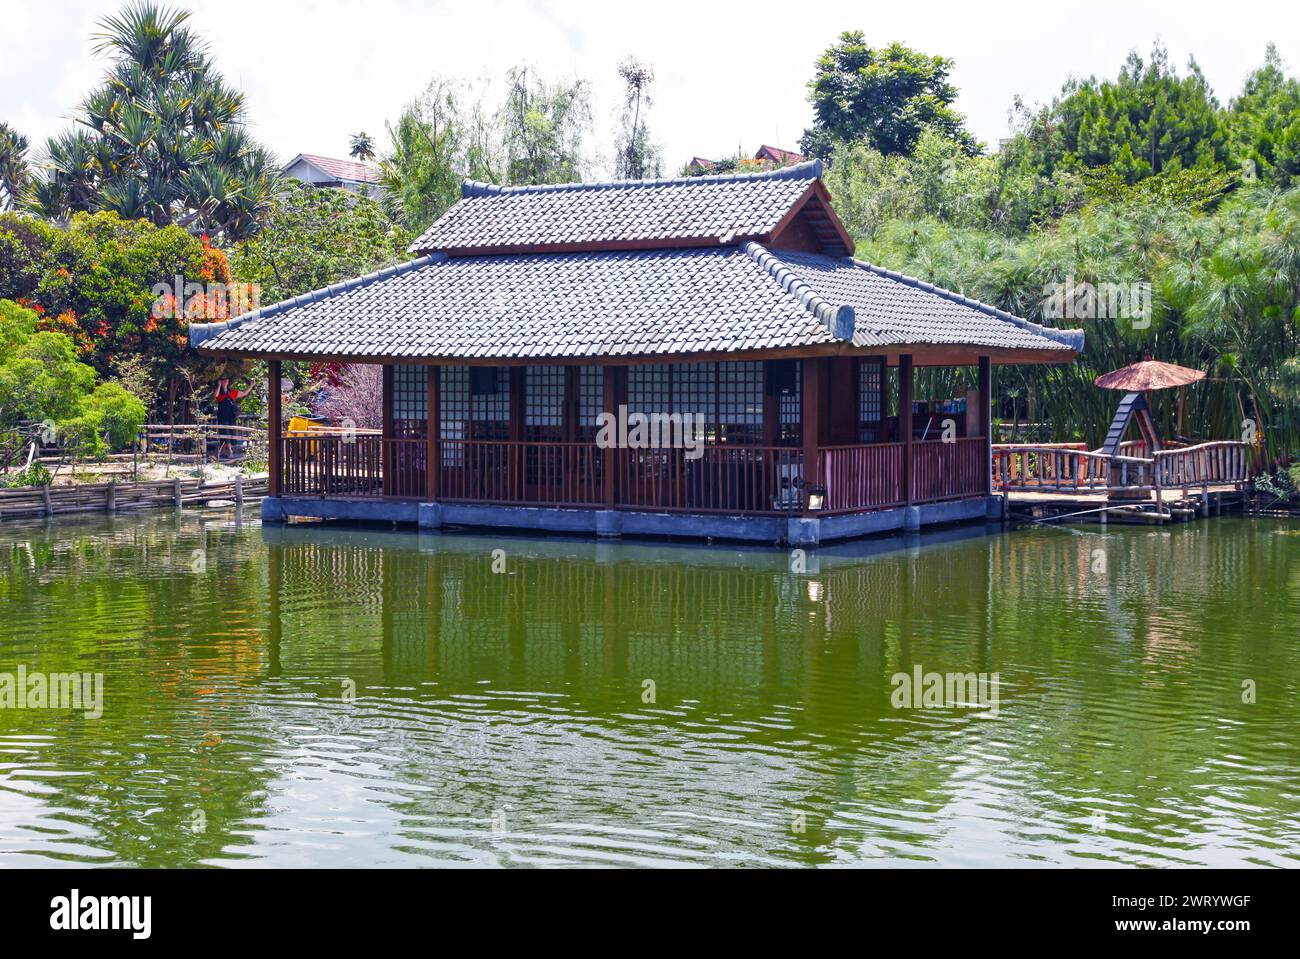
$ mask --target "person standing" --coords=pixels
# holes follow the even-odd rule
[[[234,433],[226,428],[237,426],[239,409],[238,401],[249,394],[250,388],[231,387],[229,379],[221,379],[218,384],[215,396],[216,406],[216,416],[219,436],[218,459],[233,458],[233,447]]]

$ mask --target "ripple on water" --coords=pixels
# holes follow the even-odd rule
[[[0,527],[0,568],[7,610],[0,622],[0,668],[103,673],[104,717],[52,710],[0,710],[0,865],[594,866],[872,864],[915,865],[1295,865],[1300,847],[1300,729],[1290,715],[1300,683],[1300,538],[1265,522],[1212,521],[1153,535],[1132,529],[1074,536],[1050,529],[929,544],[918,551],[824,554],[805,584],[770,553],[512,539],[509,578],[491,574],[491,541],[458,536],[420,541],[411,536],[312,529],[272,531],[188,516],[125,518],[70,527]],[[998,673],[998,708],[894,709],[892,676],[923,672]],[[1254,703],[1242,702],[1246,680],[1258,687]]]

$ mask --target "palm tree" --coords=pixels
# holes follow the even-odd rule
[[[372,138],[363,131],[351,136],[351,144],[350,155],[357,160],[365,162],[373,159],[376,155]]]
[[[26,157],[28,140],[4,122],[0,122],[0,211],[16,206],[28,180],[28,168]]]
[[[60,218],[82,210],[111,210],[125,217],[147,219],[160,226],[172,223],[238,240],[256,231],[258,218],[278,184],[278,167],[244,129],[244,94],[230,87],[214,67],[204,42],[189,26],[190,13],[139,0],[100,22],[95,51],[112,58],[104,83],[85,98],[76,116],[78,129],[48,140],[43,159],[44,174],[31,189],[31,207],[45,215]]]

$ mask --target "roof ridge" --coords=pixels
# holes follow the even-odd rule
[[[952,291],[929,282],[852,257],[842,258],[857,267],[898,282],[909,285],[992,316],[1032,332],[1038,333],[1069,347],[1076,352],[1082,352],[1084,345],[1084,331],[1080,329],[1061,329],[1044,326],[983,302]]]
[[[739,181],[798,179],[818,180],[823,174],[822,160],[814,159],[773,170],[754,173],[734,173],[652,179],[603,181],[532,185],[505,186],[470,180],[462,182],[461,199],[496,195],[556,192],[579,192],[606,189],[629,189]]]
[[[856,322],[855,310],[852,306],[833,303],[820,295],[809,284],[783,263],[781,259],[757,242],[751,241],[742,244],[741,249],[763,269],[788,293],[794,297],[827,328],[831,335],[838,339],[852,341]]]
[[[250,322],[270,318],[293,308],[303,306],[420,269],[431,264],[448,260],[448,255],[440,253],[432,253],[407,262],[393,265],[356,278],[344,281],[244,313],[239,316],[222,321],[210,323],[190,324],[188,328],[191,347],[195,347],[227,330],[236,328]]]

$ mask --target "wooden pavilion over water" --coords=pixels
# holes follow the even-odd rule
[[[1082,348],[1083,332],[1048,329],[957,294],[853,259],[853,242],[836,215],[816,161],[765,174],[531,187],[464,184],[461,200],[414,243],[411,262],[268,307],[230,321],[191,327],[191,344],[206,354],[268,360],[271,383],[271,496],[263,507],[268,521],[304,516],[619,534],[708,536],[801,544],[986,515],[991,495],[990,377],[993,364],[1070,363]],[[384,365],[383,434],[354,436],[283,436],[280,369],[286,359]],[[940,423],[928,411],[914,416],[914,369],[929,366],[977,366],[977,399],[940,440]],[[598,443],[599,415],[628,417],[692,416],[702,424],[702,449]]]

